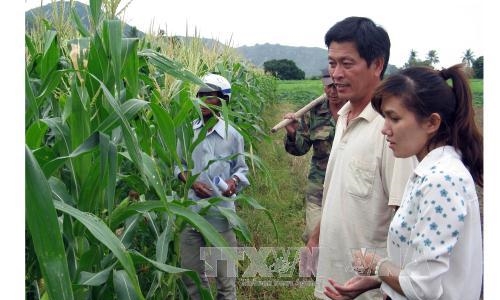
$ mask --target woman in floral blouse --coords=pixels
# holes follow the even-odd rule
[[[332,299],[352,299],[366,291],[380,287],[387,299],[480,299],[483,269],[481,224],[478,200],[475,185],[483,186],[483,140],[474,121],[474,112],[472,106],[472,96],[468,81],[463,71],[463,65],[456,65],[450,68],[439,71],[424,67],[409,68],[385,80],[377,89],[372,100],[372,105],[386,120],[382,131],[395,155],[402,158],[416,155],[419,163],[408,181],[403,199],[390,225],[387,242],[388,257],[384,258],[373,255],[358,255],[355,265],[363,273],[342,284],[329,279],[331,286],[326,287],[325,294]],[[451,85],[446,81],[451,78]]]

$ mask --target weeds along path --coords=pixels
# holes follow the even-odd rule
[[[304,212],[303,208],[304,190],[311,154],[299,157],[292,156],[285,151],[283,142],[285,130],[281,128],[278,132],[271,134],[271,142],[263,141],[257,147],[256,151],[268,167],[274,182],[274,186],[258,175],[252,174],[251,185],[245,190],[245,194],[254,198],[263,206],[269,210],[275,221],[280,236],[277,241],[271,221],[263,212],[249,207],[242,206],[238,207],[238,214],[248,225],[249,229],[253,236],[253,245],[243,245],[254,247],[258,249],[262,247],[275,247],[281,249],[293,247],[303,247],[301,237],[304,227]],[[263,278],[253,278],[254,281],[250,282],[251,278],[242,278],[241,275],[244,270],[240,270],[237,281],[238,287],[238,299],[313,299],[313,281],[305,282],[301,286],[297,285],[298,270],[298,264],[295,265],[292,277],[282,277],[277,273],[273,273],[273,277]],[[284,113],[296,110],[296,105],[288,103],[279,103],[266,109],[264,117],[270,128],[281,120]],[[276,256],[268,255],[269,266],[276,260]]]
[[[253,235],[254,246],[258,247],[269,246],[302,246],[301,237],[304,224],[303,215],[303,202],[304,188],[309,168],[310,154],[299,157],[290,155],[285,151],[283,141],[285,130],[281,129],[277,132],[270,135],[272,142],[262,141],[255,150],[268,167],[275,185],[266,182],[264,178],[254,175],[251,185],[245,192],[259,201],[259,203],[271,211],[279,231],[279,241],[277,241],[272,225],[268,218],[257,210],[241,208],[240,215],[247,221]],[[275,105],[267,109],[264,117],[268,125],[278,123],[284,114],[294,110],[294,105],[286,103]]]

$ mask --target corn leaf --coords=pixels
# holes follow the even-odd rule
[[[32,57],[36,55],[37,53],[36,49],[34,45],[33,41],[29,35],[25,34],[25,44],[27,48],[28,52]]]
[[[123,232],[121,233],[120,240],[128,250],[129,247],[132,243],[134,236],[135,233],[140,221],[142,221],[142,216],[141,214],[137,214],[132,216],[127,219],[124,225]]]
[[[177,154],[177,137],[176,132],[175,125],[170,115],[167,111],[157,104],[151,103],[150,106],[157,123],[163,140],[164,140],[167,147],[171,155],[178,165],[182,165],[179,157]]]
[[[70,170],[74,178],[75,174],[71,158],[77,157],[82,154],[88,153],[94,149],[98,143],[99,139],[98,133],[94,133],[85,140],[84,143],[79,146],[72,152],[65,156],[58,157],[52,160],[43,166],[43,170],[46,176],[51,176],[53,172],[63,165],[67,159],[69,162]],[[43,121],[53,130],[55,130],[57,135],[62,137],[66,151],[69,151],[70,148],[68,144],[70,143],[68,131],[67,126],[58,122],[61,120],[57,119],[44,119]],[[75,178],[76,191],[79,192],[78,183]]]
[[[47,131],[48,127],[45,123],[39,121],[35,121],[30,125],[25,134],[25,141],[28,147],[33,150],[38,148],[42,146],[42,141]]]
[[[174,236],[174,217],[170,214],[165,214],[166,222],[165,227],[163,231],[159,237],[156,242],[156,261],[161,263],[165,263],[168,257],[169,249],[169,243],[173,240]]]
[[[104,197],[104,191],[102,188],[102,180],[99,175],[99,172],[95,171],[88,174],[90,175],[82,182],[81,189],[81,193],[78,200],[77,204],[77,208],[85,212],[89,212],[97,214],[105,208]]]
[[[161,288],[162,284],[162,280],[164,273],[159,271],[155,271],[154,273],[153,280],[149,287],[149,290],[146,296],[146,299],[154,299],[154,295],[156,295],[158,289]]]
[[[48,181],[49,184],[51,189],[52,197],[52,198],[66,203],[69,205],[74,205],[76,204],[73,198],[69,193],[65,185],[59,178],[55,177],[50,177]]]
[[[86,89],[80,85],[77,79],[77,76],[74,76],[72,81],[70,99],[71,97],[71,113],[68,124],[71,131],[72,149],[76,148],[79,145],[86,139],[89,137],[91,130],[90,118],[88,106],[89,100],[89,95]]]
[[[114,199],[116,188],[117,177],[118,169],[118,159],[117,148],[115,144],[109,141],[109,137],[101,134],[100,142],[101,148],[101,165],[104,165],[104,161],[107,161],[106,165],[109,167],[101,169],[106,170],[105,175],[107,171],[107,173],[105,189],[105,201],[107,205],[108,214],[110,214],[114,207]],[[103,143],[104,139],[107,142]]]
[[[72,288],[65,251],[60,231],[57,215],[53,204],[52,197],[49,185],[40,167],[28,147],[25,147],[25,168],[26,182],[25,187],[26,215],[26,219],[32,240],[45,283],[48,296],[52,299],[73,299],[73,295]]]
[[[123,113],[119,104],[106,87],[98,78],[94,77],[101,85],[105,98],[119,118],[127,150],[132,160],[135,164],[143,180],[146,181],[146,178],[144,172],[144,165],[143,165],[141,153],[137,139],[137,138],[133,133],[130,125]]]
[[[73,7],[71,10],[71,16],[74,23],[79,32],[83,37],[87,37],[91,35],[90,34],[86,27],[84,25],[81,20],[81,18],[78,14],[75,8]]]
[[[137,99],[130,99],[120,105],[121,110],[123,113],[124,117],[128,120],[137,115],[137,113],[149,104],[148,102],[143,100]],[[99,131],[108,133],[112,129],[120,124],[120,119],[119,115],[115,112],[111,112],[111,114],[102,122],[101,122],[96,130]]]
[[[137,212],[135,209],[131,209],[129,204],[128,203],[129,201],[127,197],[126,199],[122,201],[123,202],[118,205],[118,207],[114,209],[109,218],[109,227],[113,230],[117,229],[122,223],[126,221],[126,219],[131,217],[137,214]],[[127,227],[125,227],[126,231]]]
[[[25,94],[27,105],[26,109],[25,120],[26,124],[29,124],[29,122],[34,122],[38,121],[39,117],[39,110],[33,89],[30,83],[30,79],[27,71],[25,68]]]
[[[134,300],[141,299],[141,296],[137,295],[136,291],[134,290],[133,285],[127,273],[123,270],[113,270],[113,281],[114,289],[117,299],[118,300]]]
[[[89,94],[95,96],[93,95],[98,95],[101,81],[105,83],[106,86],[110,86],[110,73],[111,63],[109,62],[108,55],[105,49],[102,41],[100,35],[96,33],[92,39],[90,45],[88,55],[88,63],[87,67],[88,71],[87,75],[92,74],[85,83]]]
[[[56,209],[70,215],[76,219],[86,227],[92,235],[110,250],[120,262],[129,277],[132,286],[135,292],[139,297],[139,299],[144,299],[141,292],[133,261],[123,245],[113,232],[111,231],[101,219],[94,215],[89,213],[83,212],[62,202],[54,201],[54,205]]]
[[[123,38],[122,41],[122,47],[121,51],[122,55],[122,72],[123,78],[126,83],[126,99],[134,98],[138,94],[139,84],[139,59],[137,54],[138,38]]]
[[[107,47],[109,55],[110,55],[112,68],[115,81],[115,87],[118,92],[121,88],[121,59],[122,41],[122,37],[121,20],[104,20],[103,35],[104,42]]]
[[[162,176],[158,169],[153,157],[148,156],[144,151],[142,154],[142,160],[144,164],[144,171],[149,184],[152,186],[162,201],[167,201],[165,188],[162,180]]]
[[[201,281],[199,275],[195,272],[191,270],[176,267],[161,263],[157,261],[152,260],[146,257],[140,253],[136,251],[132,250],[131,253],[132,256],[136,262],[136,263],[141,262],[146,262],[150,264],[159,270],[171,274],[184,274],[189,277],[194,281],[198,288],[203,299],[213,299],[213,298],[209,291],[201,285]]]
[[[170,59],[157,52],[150,49],[145,49],[139,53],[139,55],[147,58],[149,62],[163,72],[171,75],[180,80],[187,81],[194,83],[198,85],[205,85],[200,78],[190,71],[184,68],[181,64]]]
[[[68,125],[62,123],[60,118],[52,118],[50,119],[43,119],[42,121],[47,124],[54,133],[61,141],[64,152],[61,154],[69,154],[71,151],[71,142]],[[65,159],[57,158],[53,160],[42,166],[44,173],[47,177],[51,176],[53,172],[63,165],[65,163]],[[70,158],[68,161],[68,167],[70,171],[71,178],[75,187],[76,196],[78,197],[79,193],[79,183],[76,177],[75,169],[73,163]]]
[[[98,25],[101,17],[101,14],[102,0],[91,0],[89,1],[90,11],[90,15],[94,28],[97,28]]]
[[[240,233],[240,236],[243,237],[246,242],[250,243],[251,241],[251,235],[247,226],[243,220],[237,215],[235,211],[230,208],[225,207],[221,207],[217,206],[218,209],[221,213],[228,221],[237,232]]]
[[[41,63],[41,79],[45,82],[48,78],[50,73],[56,68],[59,58],[60,54],[57,39],[57,31],[50,30],[45,32],[44,39],[44,49],[42,58]]]
[[[152,146],[156,154],[160,160],[170,168],[173,166],[172,156],[171,156],[169,151],[166,150],[167,148],[161,139],[153,139],[152,142]],[[174,173],[170,170],[170,174]],[[169,183],[169,181],[166,182]]]
[[[78,82],[77,76],[73,76],[71,87],[71,93],[69,97],[71,100],[71,113],[67,122],[70,129],[71,139],[71,149],[75,149],[85,141],[89,137],[91,132],[90,115],[88,110],[85,104],[88,103],[89,96],[87,93],[86,89],[79,85]],[[82,181],[85,180],[92,168],[92,158],[86,155],[80,156],[72,159],[74,170],[76,172],[78,180]]]
[[[180,98],[185,100],[182,101],[182,102],[180,111],[177,113],[173,121],[174,124],[179,124],[182,122],[186,122],[190,117],[190,113],[194,107],[193,103],[190,99],[186,97],[187,98]]]
[[[95,243],[90,246],[87,250],[80,254],[79,259],[79,270],[91,270],[94,268],[98,269],[102,267],[113,265],[115,266],[119,263],[116,260],[111,263],[112,255],[108,255],[105,264],[102,260],[103,249],[102,245],[98,244],[99,243]],[[65,215],[65,221],[70,220],[72,224],[74,219],[70,215]],[[76,239],[81,241],[82,237],[77,235]]]
[[[114,263],[102,271],[96,273],[92,273],[84,271],[81,272],[77,281],[77,284],[81,285],[98,286],[104,284],[108,279],[111,272],[115,267],[117,263]]]
[[[47,163],[55,159],[57,156],[53,148],[46,145],[44,145],[34,150],[32,150],[34,155],[40,166],[42,166],[42,169],[45,173],[44,167]]]
[[[37,101],[42,101],[47,99],[44,98],[47,98],[58,86],[61,82],[62,75],[65,71],[56,70],[52,70],[45,80],[44,79],[40,89],[41,91],[39,95],[35,97]]]
[[[227,243],[224,239],[206,219],[200,215],[194,212],[190,209],[176,203],[168,202],[166,206],[163,201],[146,201],[129,205],[126,209],[122,209],[119,214],[109,216],[112,220],[112,224],[118,224],[124,221],[124,220],[137,212],[147,212],[153,210],[159,212],[169,212],[181,217],[199,231],[210,244],[216,247],[228,247]],[[237,259],[234,253],[228,252],[227,255],[236,260]]]

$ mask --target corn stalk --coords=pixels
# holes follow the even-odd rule
[[[202,47],[196,39],[177,46],[186,55],[176,58],[163,40],[129,38],[123,37],[121,21],[101,13],[101,0],[90,1],[91,28],[85,28],[78,20],[76,13],[72,11],[73,31],[76,36],[68,37],[52,26],[43,27],[33,34],[26,34],[26,68],[25,73],[26,109],[25,113],[26,167],[26,298],[32,299],[182,299],[187,297],[181,276],[189,276],[200,285],[200,278],[192,271],[179,268],[178,235],[187,223],[198,228],[212,245],[222,247],[227,245],[218,232],[201,216],[191,211],[185,187],[173,176],[173,167],[180,162],[175,150],[180,137],[184,137],[183,143],[190,144],[192,135],[191,121],[199,115],[199,101],[192,96],[200,82],[199,76],[208,71],[217,71],[233,82],[233,100],[221,112],[244,136],[249,148],[249,158],[255,166],[265,169],[264,165],[252,152],[252,144],[256,138],[267,138],[259,114],[275,87],[273,80],[230,55],[211,54],[205,47],[202,57],[194,54]],[[238,223],[234,226],[249,240],[246,224]],[[242,197],[239,201],[244,201],[258,209],[262,209],[255,200]],[[204,299],[213,299],[210,291],[201,289]],[[106,12],[116,12],[111,6]]]

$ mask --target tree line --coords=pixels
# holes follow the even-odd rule
[[[264,62],[263,66],[265,72],[281,80],[300,80],[305,79],[305,72],[299,68],[293,60],[287,59],[274,59]],[[476,58],[475,55],[471,49],[466,49],[463,54],[462,58],[462,62],[465,63],[469,74],[473,78],[483,79],[483,65],[484,57],[480,56]],[[412,49],[406,63],[404,65],[402,69],[415,66],[426,66],[434,68],[435,65],[440,62],[438,52],[435,50],[428,51],[424,59],[422,60],[418,58],[417,51]],[[392,68],[388,68],[386,75],[400,71],[396,66]]]
[[[305,72],[299,68],[293,60],[287,59],[281,59],[277,60],[273,59],[268,61],[264,62],[263,66],[265,72],[272,75],[281,80],[301,80],[305,79]]]
[[[483,79],[483,71],[484,57],[480,56],[476,58],[475,55],[471,49],[466,49],[462,56],[462,62],[466,64],[466,68],[469,74],[472,78],[476,78]],[[432,50],[428,51],[424,60],[420,60],[417,56],[417,51],[412,49],[409,56],[408,61],[404,64],[403,68],[406,68],[416,66],[426,66],[434,68],[435,65],[440,62],[438,54],[436,50]]]

